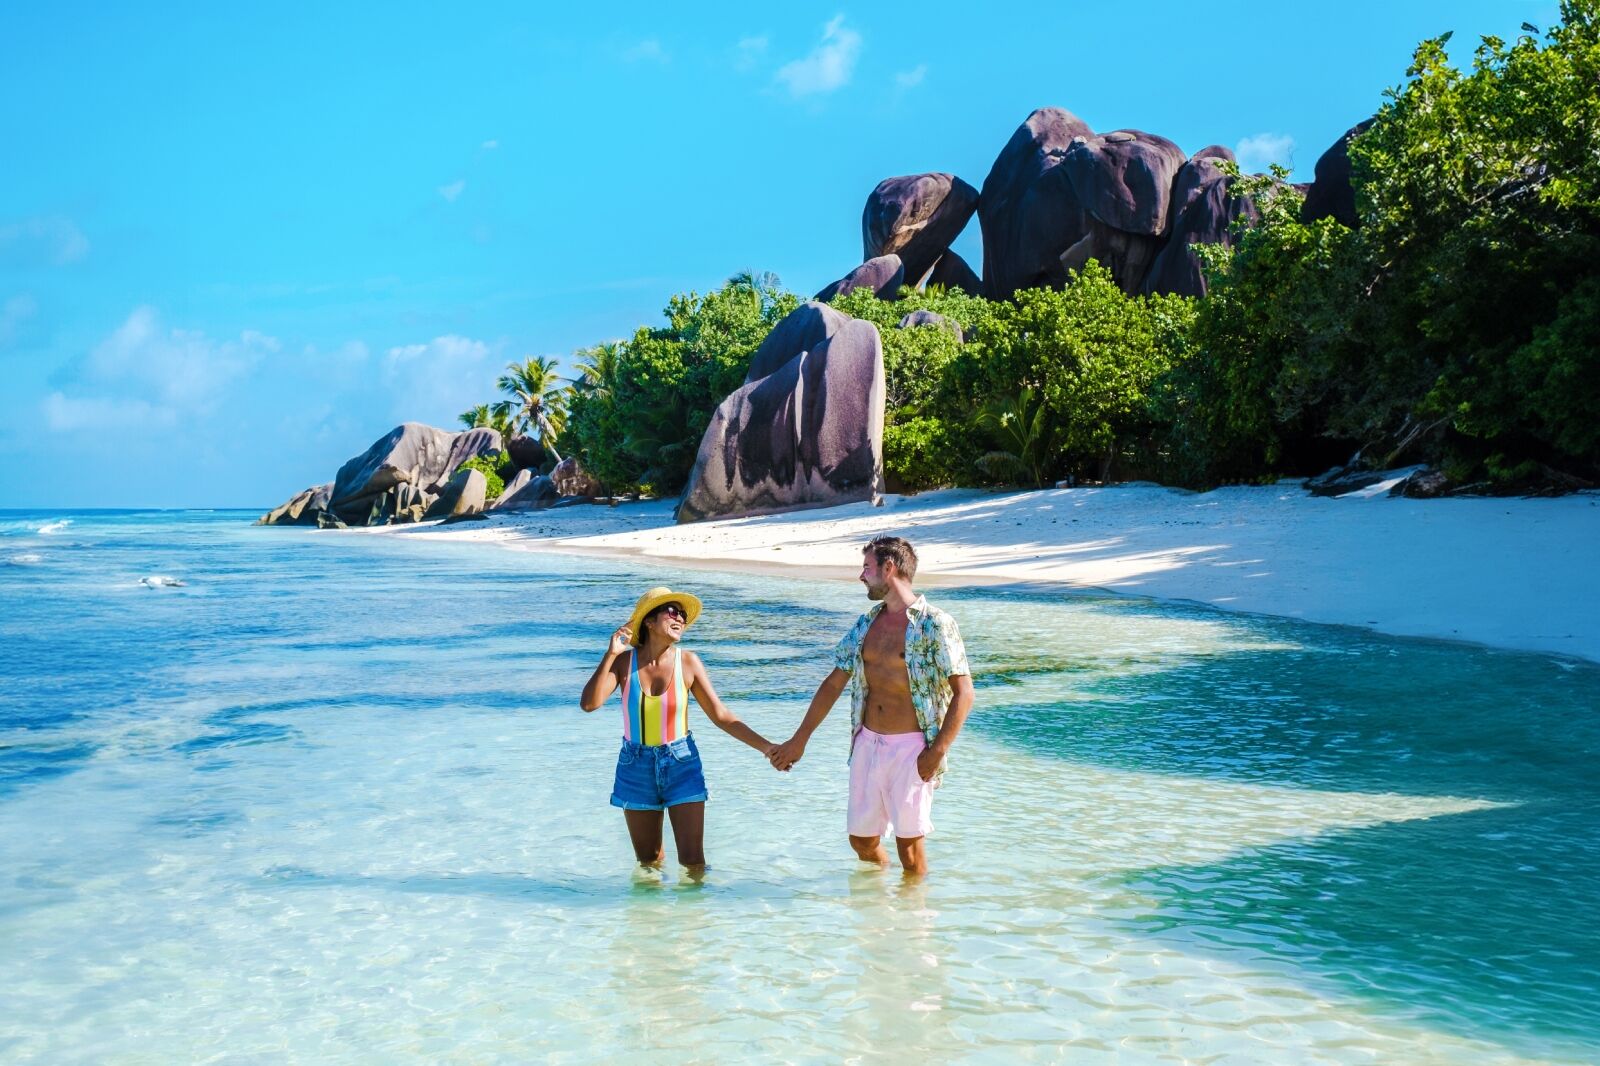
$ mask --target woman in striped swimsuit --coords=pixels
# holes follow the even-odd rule
[[[697,597],[658,586],[640,598],[628,623],[614,631],[605,655],[584,688],[580,702],[586,713],[599,709],[614,689],[621,688],[624,714],[622,742],[610,804],[623,809],[635,853],[641,865],[658,868],[663,858],[663,812],[670,816],[678,859],[696,877],[704,870],[703,835],[705,802],[708,796],[699,753],[689,729],[688,698],[690,694],[718,727],[765,755],[774,747],[720,703],[701,658],[678,645],[684,630],[698,617],[702,605]]]

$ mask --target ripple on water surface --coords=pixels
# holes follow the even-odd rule
[[[1600,905],[1600,810],[1594,778],[1600,674],[1595,666],[1137,601],[1016,589],[941,590],[933,596],[960,618],[979,679],[979,702],[936,805],[932,877],[920,883],[854,867],[843,844],[845,712],[841,704],[792,774],[780,775],[702,720],[697,725],[710,783],[708,884],[636,877],[609,794],[618,709],[578,714],[575,692],[641,587],[663,582],[699,590],[708,609],[691,633],[726,701],[769,737],[786,737],[828,664],[828,650],[863,605],[858,585],[716,575],[436,544],[246,528],[243,515],[9,515],[0,553],[45,555],[47,565],[1,567],[0,668],[0,943],[0,1050],[18,1060],[256,1057],[597,1061],[649,1047],[659,1057],[837,1060],[884,1047],[957,1060],[1591,1061],[1600,1056],[1600,944],[1588,918]],[[183,587],[138,588],[150,573],[179,576]]]

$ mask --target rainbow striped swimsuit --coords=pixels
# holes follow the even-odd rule
[[[672,682],[661,696],[647,695],[638,675],[637,651],[631,651],[629,671],[622,687],[624,740],[651,746],[666,744],[689,734],[688,715],[688,691],[682,672],[682,649],[674,647],[675,659]]]

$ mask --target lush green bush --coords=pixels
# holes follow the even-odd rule
[[[584,373],[572,386],[561,444],[580,455],[592,474],[616,490],[632,489],[668,495],[682,490],[715,407],[743,381],[752,353],[777,321],[799,304],[798,297],[781,290],[772,275],[735,277],[715,293],[675,295],[666,307],[664,326],[639,328],[630,339],[604,347],[603,367],[595,366],[597,348],[582,352],[591,373]]]
[[[1428,371],[1413,417],[1418,421],[1449,426],[1444,448],[1457,461],[1481,456],[1484,475],[1515,488],[1534,468],[1554,468],[1600,479],[1600,451],[1594,427],[1600,396],[1600,348],[1595,345],[1596,288],[1600,285],[1600,21],[1600,4],[1587,0],[1561,4],[1561,22],[1541,42],[1529,34],[1510,44],[1486,37],[1467,74],[1447,64],[1441,39],[1420,46],[1406,87],[1394,93],[1371,131],[1352,150],[1374,299],[1381,311],[1380,351],[1408,371]]]
[[[1241,236],[1234,254],[1211,253],[1211,291],[1199,310],[1192,360],[1179,371],[1176,438],[1197,480],[1250,476],[1276,467],[1303,470],[1358,449],[1370,463],[1440,460],[1456,478],[1519,487],[1545,472],[1600,478],[1600,441],[1593,426],[1600,397],[1600,348],[1594,343],[1600,261],[1600,4],[1563,3],[1562,22],[1541,41],[1527,34],[1512,44],[1486,37],[1466,74],[1448,64],[1443,37],[1419,45],[1405,84],[1391,92],[1372,125],[1350,145],[1358,218],[1354,232],[1330,221],[1303,225],[1293,191],[1263,181],[1244,186],[1263,208],[1263,225]]]
[[[917,491],[957,484],[970,479],[968,448],[959,423],[935,416],[913,416],[886,423],[883,440],[885,471],[893,488]]]
[[[886,413],[884,443],[885,474],[891,484],[919,490],[970,481],[973,475],[970,465],[977,452],[968,424],[973,410],[970,402],[953,394],[949,371],[963,349],[956,332],[947,325],[925,324],[899,328],[899,321],[915,310],[937,312],[970,336],[993,312],[989,301],[959,292],[902,290],[899,300],[880,300],[870,290],[862,289],[834,299],[833,305],[843,312],[873,323],[879,330],[884,353],[886,388]]]
[[[1128,297],[1116,284],[1109,270],[1092,261],[1061,290],[1037,289],[1019,291],[1012,301],[995,302],[961,358],[952,367],[952,394],[967,397],[979,409],[991,452],[1015,454],[1016,434],[1026,424],[1034,455],[1017,457],[1031,480],[1043,483],[1067,473],[1099,479],[1113,475],[1119,456],[1153,452],[1161,428],[1155,394],[1158,384],[1182,357],[1193,318],[1193,301],[1178,296]],[[999,471],[992,459],[986,466]]]
[[[1238,182],[1237,194],[1255,198],[1261,223],[1238,234],[1232,253],[1216,245],[1203,251],[1208,273],[1208,294],[1196,307],[1189,345],[1159,388],[1160,419],[1169,425],[1164,467],[1170,480],[1199,485],[1253,477],[1276,470],[1298,471],[1327,466],[1330,453],[1345,459],[1364,428],[1355,407],[1378,404],[1385,392],[1354,387],[1348,376],[1367,344],[1347,327],[1360,296],[1359,272],[1349,256],[1353,232],[1330,218],[1306,225],[1301,220],[1302,195],[1282,181],[1285,172]]]
[[[502,453],[495,452],[473,457],[458,466],[455,473],[459,473],[463,470],[477,470],[484,475],[487,483],[485,495],[486,499],[491,501],[497,498],[503,493],[505,485],[505,477],[514,473],[507,456]]]

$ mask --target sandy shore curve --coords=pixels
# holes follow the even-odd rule
[[[1600,661],[1600,493],[1588,492],[1550,499],[1465,497],[1434,500],[1392,499],[1380,494],[1320,499],[1287,482],[1269,486],[1231,487],[1200,493],[1145,484],[1016,492],[945,490],[826,509],[681,525],[673,523],[674,500],[573,506],[445,526],[385,527],[383,533],[485,542],[520,550],[618,554],[731,570],[783,570],[853,581],[864,541],[882,532],[905,536],[918,547],[921,583],[1040,582],[1204,603],[1218,608],[1366,627],[1386,634],[1459,640]]]

